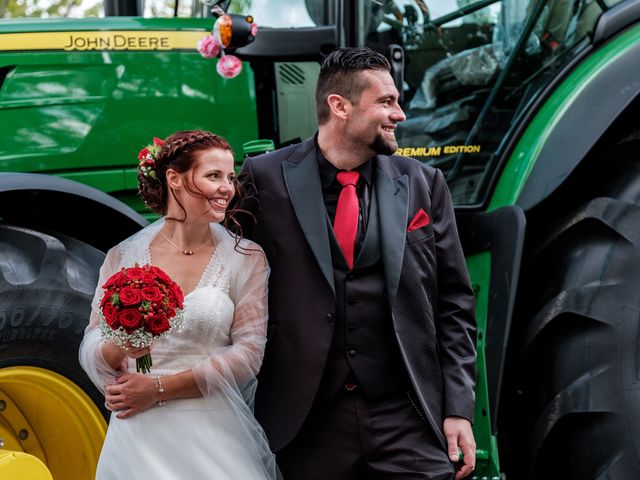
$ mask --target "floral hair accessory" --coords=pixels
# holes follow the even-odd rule
[[[158,179],[156,171],[157,166],[156,161],[157,156],[161,148],[166,143],[157,137],[153,137],[153,143],[147,146],[140,151],[138,155],[139,165],[139,169],[142,175],[156,180]]]

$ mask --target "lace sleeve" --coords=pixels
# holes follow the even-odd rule
[[[261,365],[266,342],[267,314],[267,285],[269,270],[264,253],[255,244],[251,244],[252,251],[245,255],[234,252],[236,258],[241,257],[238,262],[233,261],[227,262],[229,256],[225,256],[225,264],[231,273],[229,295],[235,306],[234,317],[230,332],[231,342],[229,346],[216,349],[209,358],[192,369],[197,384],[203,396],[215,403],[223,402],[228,413],[235,416],[234,427],[240,430],[244,435],[243,447],[252,457],[261,459],[265,478],[276,479],[275,457],[271,451],[264,431],[253,415],[253,404],[257,382],[256,377]]]
[[[102,354],[102,338],[98,327],[100,322],[100,318],[98,314],[99,304],[102,298],[103,292],[101,287],[111,275],[119,269],[120,261],[120,255],[119,250],[116,246],[108,252],[101,268],[95,294],[92,303],[89,324],[85,330],[84,337],[79,349],[79,360],[81,365],[89,377],[99,390],[104,394],[104,385],[109,384],[114,382],[118,372],[109,366]],[[126,368],[126,363],[123,363],[123,368]]]
[[[230,296],[235,306],[234,317],[230,333],[232,343],[227,347],[216,350],[207,360],[192,369],[199,388],[204,396],[209,395],[218,390],[241,392],[247,403],[253,402],[253,391],[251,387],[255,385],[255,378],[261,366],[266,340],[266,332],[268,316],[267,307],[267,284],[269,269],[263,252],[255,246],[256,250],[242,255],[239,265],[234,265],[234,271],[230,280]]]

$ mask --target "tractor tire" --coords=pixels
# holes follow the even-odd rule
[[[64,235],[43,232],[21,227],[0,225],[0,395],[4,405],[15,405],[21,412],[20,421],[29,425],[26,429],[30,441],[35,440],[38,445],[22,442],[25,432],[14,438],[13,450],[20,450],[41,457],[55,478],[88,478],[94,474],[95,466],[106,427],[106,413],[103,397],[84,373],[78,362],[78,351],[89,317],[91,304],[104,254],[89,245]],[[56,433],[56,439],[49,438],[59,428],[68,433],[65,442],[61,442],[60,433]],[[0,412],[0,418],[11,419],[9,408]],[[59,443],[72,442],[68,448],[61,448]]]
[[[511,359],[515,368],[511,373],[511,398],[505,427],[510,444],[508,478],[582,480],[640,480],[640,167],[637,162],[640,140],[632,139],[607,148],[610,162],[600,157],[599,173],[577,173],[568,190],[552,199],[527,223],[528,235],[515,316],[517,347]],[[556,221],[551,220],[558,211],[568,212]]]

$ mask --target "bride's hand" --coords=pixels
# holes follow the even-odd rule
[[[147,375],[128,372],[117,378],[115,384],[106,386],[105,405],[110,411],[119,411],[116,417],[123,419],[144,411],[154,406],[158,400],[158,395],[155,378]]]

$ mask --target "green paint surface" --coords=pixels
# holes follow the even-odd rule
[[[491,423],[486,368],[485,344],[486,338],[488,307],[488,295],[490,283],[491,263],[491,255],[487,251],[479,254],[467,257],[467,264],[476,298],[476,313],[478,333],[477,346],[476,383],[476,400],[474,418],[474,435],[477,447],[476,456],[476,469],[473,476],[490,479],[499,478],[500,472],[497,440],[491,431]]]
[[[245,61],[241,75],[233,79],[223,79],[216,71],[216,59],[204,59],[197,53],[195,41],[190,48],[170,50],[131,50],[75,51],[53,50],[0,51],[0,71],[4,76],[0,101],[0,171],[50,173],[77,180],[109,193],[136,192],[135,172],[138,151],[156,136],[162,138],[178,130],[203,129],[212,131],[226,138],[237,155],[241,155],[243,142],[257,139],[257,118],[253,72]],[[145,28],[171,33],[195,31],[195,38],[206,35],[213,24],[211,19],[142,19],[108,18],[79,20],[9,21],[1,23],[0,46],[4,35],[29,32],[90,32],[129,31],[132,37],[145,35]],[[133,202],[137,211],[145,211],[141,203]]]
[[[562,83],[555,90],[535,116],[518,142],[501,175],[488,207],[489,212],[502,206],[515,204],[520,195],[546,141],[562,117],[567,108],[573,103],[579,94],[593,79],[597,75],[619,56],[640,41],[640,25],[631,28],[602,47],[596,50],[572,71]]]

